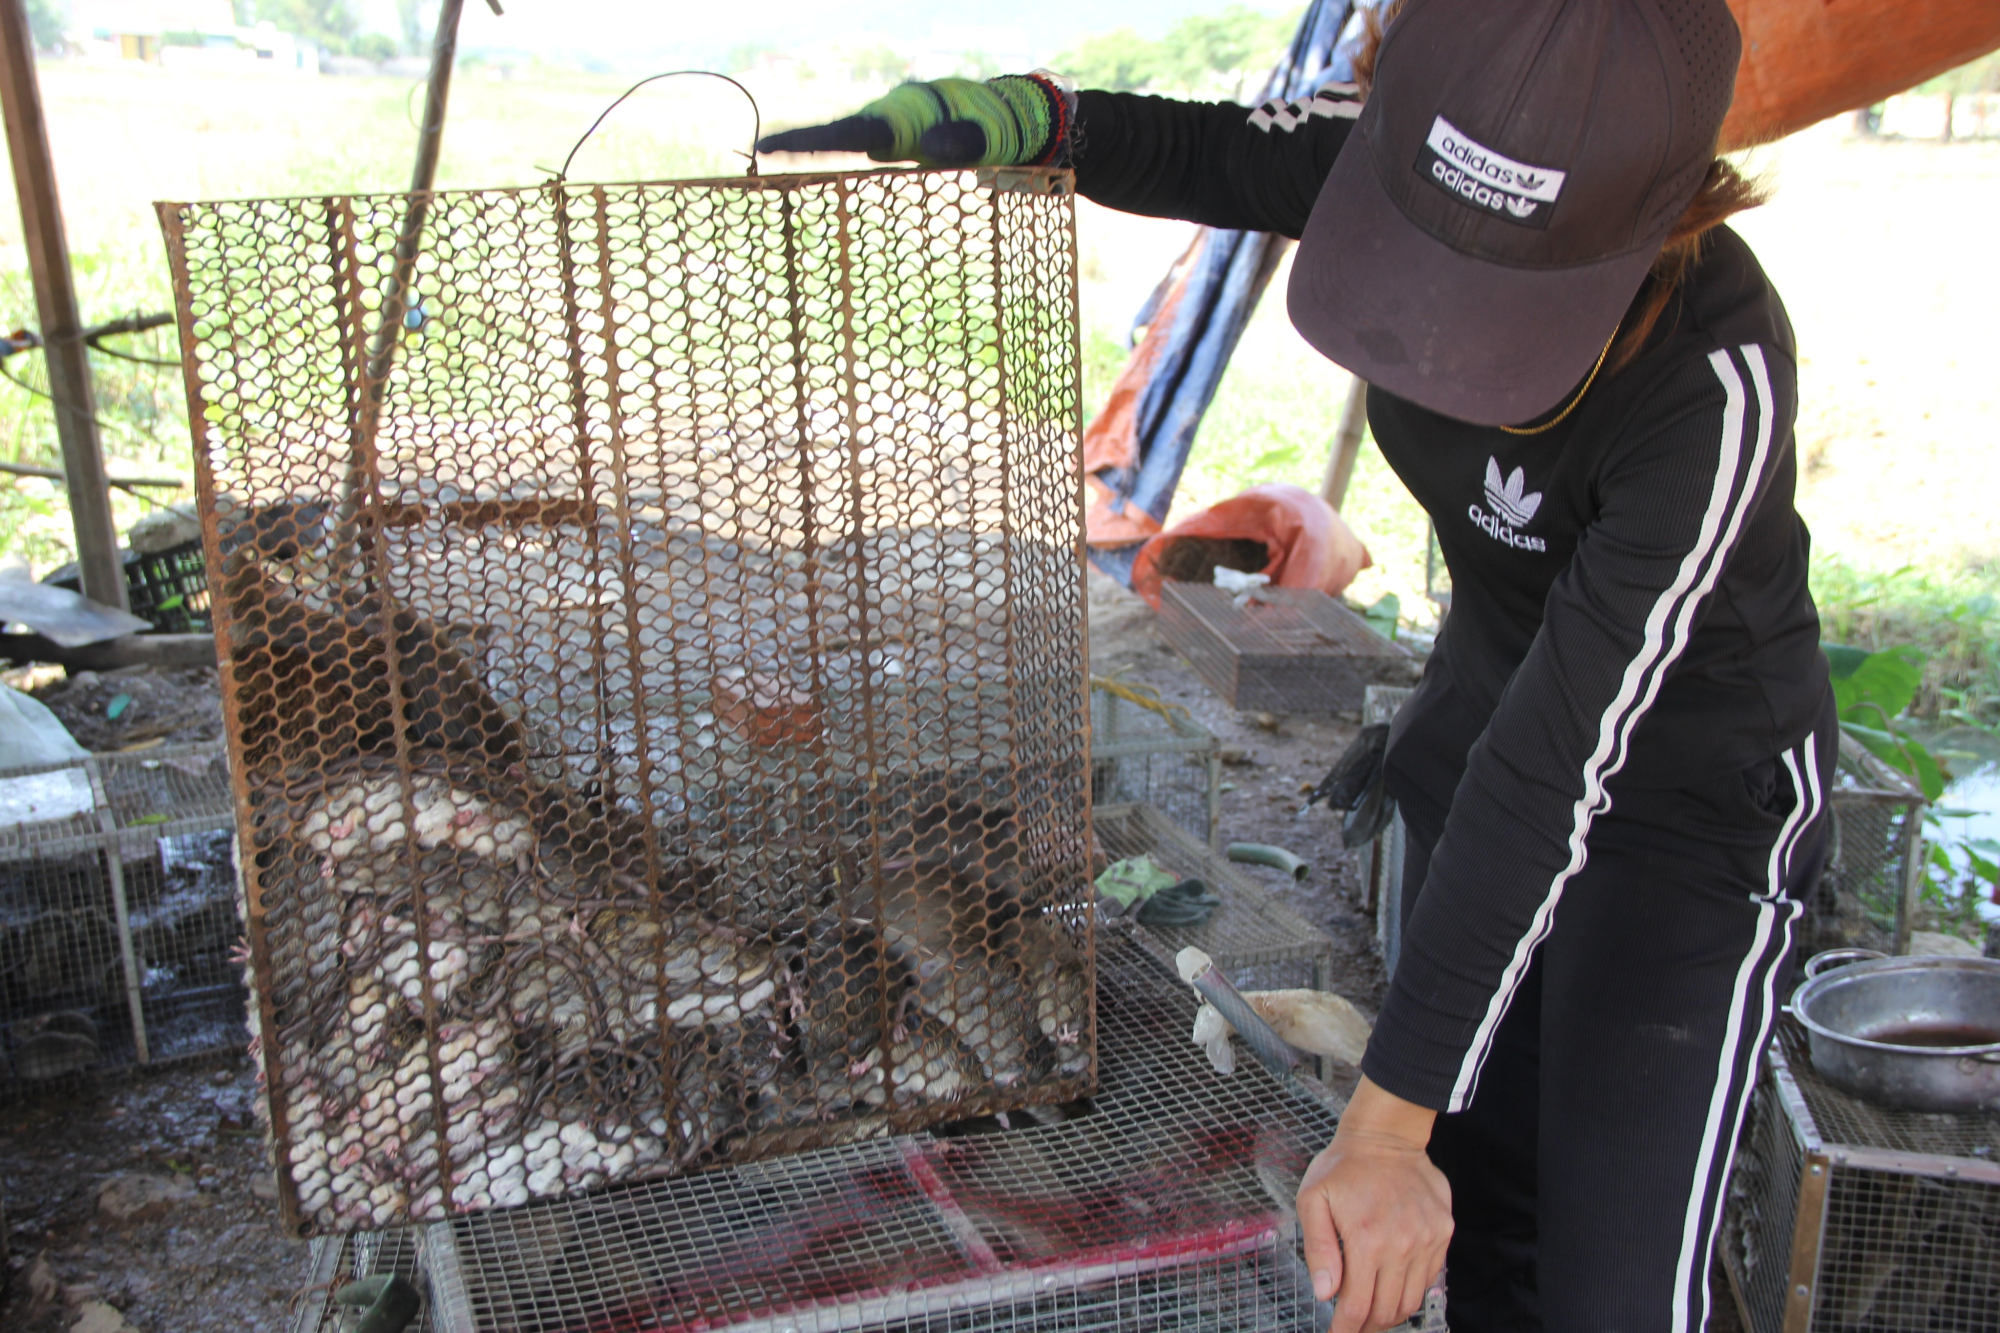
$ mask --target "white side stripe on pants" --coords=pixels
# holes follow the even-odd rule
[[[1771,393],[1762,350],[1753,344],[1740,348],[1758,394],[1756,443],[1748,469],[1741,468],[1747,403],[1744,383],[1727,348],[1712,353],[1708,359],[1725,392],[1722,434],[1710,498],[1693,545],[1683,559],[1671,584],[1660,594],[1646,619],[1641,647],[1624,672],[1619,689],[1600,719],[1597,745],[1584,765],[1582,794],[1574,804],[1568,862],[1554,878],[1505,968],[1462,1062],[1446,1110],[1461,1112],[1470,1102],[1499,1025],[1511,1003],[1536,949],[1552,927],[1553,914],[1567,882],[1582,870],[1587,860],[1587,838],[1594,820],[1610,806],[1603,786],[1625,763],[1631,733],[1654,700],[1670,666],[1686,648],[1697,609],[1718,581],[1723,557],[1733,545],[1754,499],[1771,443]]]
[[[1737,972],[1715,1082],[1692,1179],[1677,1268],[1671,1330],[1682,1333],[1706,1327],[1710,1306],[1704,1260],[1708,1256],[1740,1125],[1755,1081],[1753,1062],[1768,1040],[1775,1010],[1774,985],[1778,964],[1791,948],[1792,928],[1802,908],[1797,902],[1781,901],[1791,857],[1800,836],[1818,816],[1822,802],[1818,773],[1817,737],[1809,736],[1802,746],[1782,756],[1794,793],[1794,807],[1772,845],[1766,891],[1757,899],[1758,915],[1753,941]],[[1743,1039],[1746,1025],[1756,1029],[1748,1050],[1751,1067],[1737,1088],[1736,1079],[1744,1059]],[[1758,984],[1760,1005],[1752,1023],[1744,1019],[1754,984]]]

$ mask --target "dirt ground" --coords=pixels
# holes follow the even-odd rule
[[[229,1057],[140,1076],[113,1078],[33,1101],[0,1104],[0,1168],[8,1273],[0,1298],[0,1328],[28,1333],[59,1333],[99,1301],[120,1312],[130,1328],[105,1333],[179,1333],[288,1327],[293,1300],[307,1279],[307,1246],[281,1234],[260,1133],[252,1117],[248,1062]],[[1222,837],[1282,844],[1313,867],[1304,883],[1256,866],[1241,869],[1330,935],[1336,956],[1330,986],[1373,1015],[1386,981],[1359,893],[1363,856],[1342,849],[1336,819],[1322,809],[1302,813],[1303,789],[1318,781],[1354,735],[1357,717],[1238,713],[1216,698],[1157,633],[1151,610],[1123,588],[1091,574],[1092,670],[1152,685],[1167,699],[1186,705],[1223,745]],[[172,673],[165,678],[134,672],[41,685],[37,692],[78,735],[115,749],[143,728],[169,742],[205,738],[220,730],[214,673]],[[154,1219],[116,1226],[100,1215],[99,1194],[108,1182],[133,1175],[179,1183],[185,1194]],[[1718,1284],[1713,1333],[1738,1333],[1732,1309]],[[103,718],[105,702],[122,691],[135,699],[115,722]],[[1328,1080],[1344,1094],[1356,1076],[1350,1070]]]
[[[0,1327],[24,1333],[55,1333],[74,1324],[86,1302],[106,1302],[142,1333],[198,1333],[285,1328],[289,1303],[306,1279],[307,1245],[281,1236],[260,1133],[252,1120],[248,1062],[232,1059],[143,1076],[106,1080],[70,1095],[0,1107],[0,1177],[5,1179],[6,1236],[12,1280],[0,1306]],[[194,1190],[155,1218],[120,1227],[98,1217],[98,1193],[109,1180],[133,1175],[188,1182]],[[56,1286],[51,1299],[35,1300],[29,1273],[44,1263]]]
[[[67,679],[56,673],[30,684],[29,692],[50,708],[81,745],[98,752],[157,745],[181,744],[219,739],[222,729],[218,675],[214,668],[161,671],[146,667],[128,667],[102,673],[85,671]]]

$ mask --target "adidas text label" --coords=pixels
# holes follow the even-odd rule
[[[1522,534],[1493,516],[1488,514],[1476,504],[1468,505],[1468,516],[1472,522],[1490,537],[1517,550],[1543,552],[1547,549],[1545,541],[1541,538]]]
[[[1516,225],[1539,230],[1548,227],[1550,213],[1566,179],[1566,172],[1530,166],[1494,153],[1463,135],[1441,116],[1437,117],[1415,167],[1431,184],[1490,215]]]
[[[1427,146],[1443,158],[1461,168],[1481,183],[1502,189],[1523,198],[1552,204],[1557,200],[1566,178],[1566,172],[1521,163],[1484,147],[1438,115],[1429,133]]]

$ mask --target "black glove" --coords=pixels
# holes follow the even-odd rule
[[[1390,726],[1386,722],[1365,726],[1321,782],[1308,796],[1307,808],[1322,801],[1345,814],[1342,825],[1342,845],[1351,849],[1372,841],[1390,822],[1395,812],[1395,800],[1386,792],[1386,755]]]
[[[1204,926],[1222,904],[1222,898],[1209,892],[1204,882],[1197,878],[1190,878],[1160,890],[1140,903],[1135,913],[1137,921],[1150,928]]]

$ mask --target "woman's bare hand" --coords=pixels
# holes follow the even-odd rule
[[[1338,1301],[1331,1333],[1370,1333],[1405,1321],[1420,1308],[1426,1291],[1443,1267],[1452,1228],[1450,1188],[1424,1152],[1436,1113],[1392,1095],[1364,1078],[1341,1121],[1335,1138],[1307,1169],[1296,1201],[1316,1298]]]

